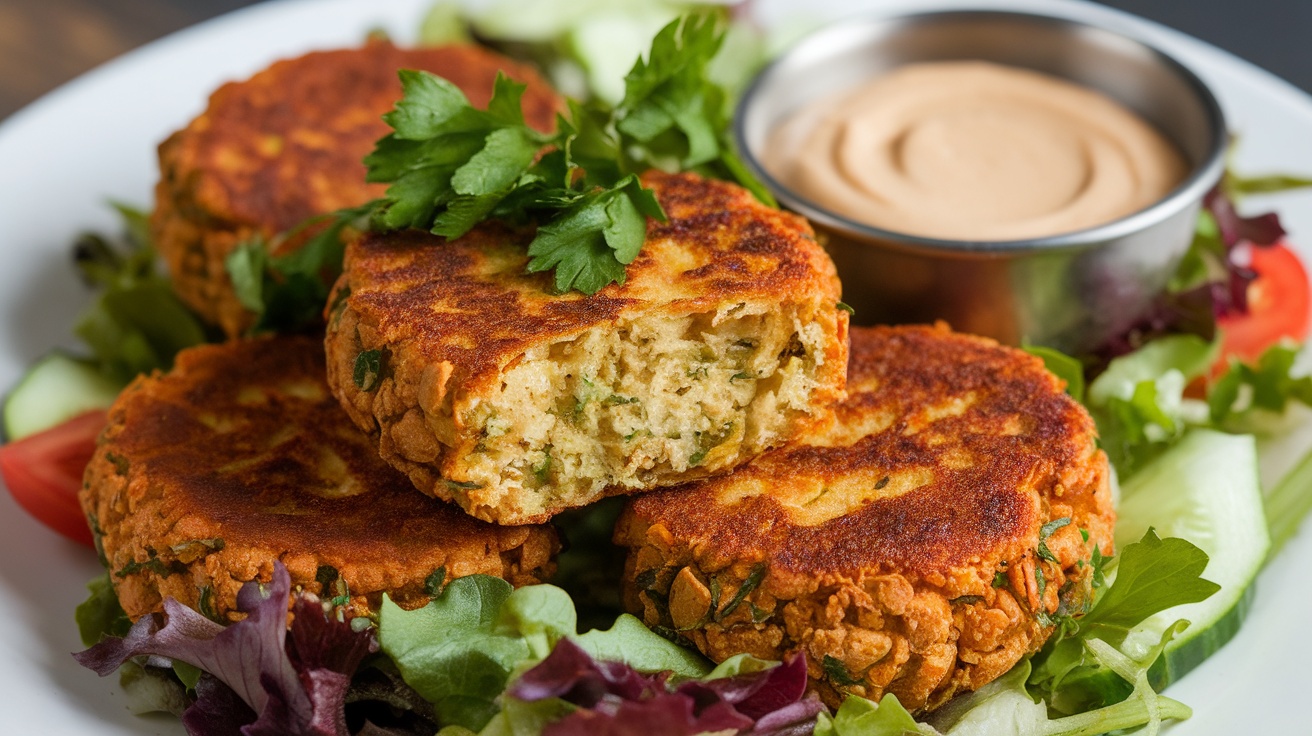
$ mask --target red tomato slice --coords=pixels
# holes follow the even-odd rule
[[[94,452],[97,435],[105,427],[106,411],[98,410],[82,414],[52,428],[0,447],[0,475],[17,503],[49,528],[74,541],[94,547],[92,535],[77,496],[82,484],[83,473]]]
[[[1241,316],[1224,317],[1217,321],[1223,333],[1221,362],[1223,366],[1231,355],[1250,363],[1256,361],[1266,348],[1284,338],[1302,341],[1307,335],[1312,311],[1308,275],[1298,256],[1289,247],[1282,245],[1252,248],[1252,267],[1259,277],[1249,285],[1247,293],[1249,313]]]

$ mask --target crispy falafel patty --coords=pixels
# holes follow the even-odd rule
[[[255,316],[237,300],[224,260],[241,243],[258,237],[266,240],[295,228],[310,217],[362,204],[382,195],[386,185],[366,183],[362,160],[389,129],[381,118],[401,96],[399,69],[427,70],[451,80],[479,107],[487,105],[498,70],[529,85],[522,99],[527,122],[538,128],[551,131],[561,101],[544,80],[528,67],[477,46],[458,45],[418,49],[400,49],[387,42],[373,42],[358,48],[317,52],[276,63],[245,81],[228,83],[214,92],[204,113],[159,146],[161,178],[156,188],[156,206],[151,222],[155,244],[169,266],[175,290],[185,303],[233,337],[250,328]],[[301,237],[281,243],[282,253],[305,242]]]
[[[715,661],[743,651],[772,660],[794,651],[806,652],[813,684],[831,706],[849,692],[876,700],[889,691],[913,711],[937,707],[958,692],[973,690],[1001,675],[1042,644],[1053,629],[1042,622],[1060,610],[1078,610],[1088,592],[1092,549],[1110,554],[1114,521],[1107,458],[1096,446],[1093,421],[1038,359],[984,338],[957,334],[942,327],[853,328],[847,400],[838,407],[832,424],[723,477],[631,499],[616,528],[616,542],[629,548],[625,579],[625,605],[651,625],[679,631]]]
[[[517,585],[539,583],[553,570],[558,538],[551,527],[499,527],[472,519],[455,507],[417,493],[406,478],[380,460],[371,441],[353,426],[325,386],[322,345],[311,338],[264,338],[189,349],[179,354],[172,373],[137,378],[113,405],[79,497],[94,531],[122,606],[132,619],[158,610],[168,595],[219,621],[234,620],[237,592],[246,581],[270,579],[276,559],[285,563],[294,584],[328,599],[345,596],[349,614],[360,615],[376,609],[384,591],[407,609],[421,605],[448,579],[478,573],[502,577]]]
[[[668,222],[649,221],[645,247],[627,270],[627,280],[588,296],[579,293],[553,294],[550,274],[526,274],[528,233],[487,225],[452,243],[420,232],[368,235],[349,246],[328,319],[329,384],[358,425],[378,437],[382,457],[408,474],[416,487],[438,498],[455,501],[476,517],[504,524],[535,523],[607,495],[650,489],[726,471],[811,426],[844,394],[847,315],[837,307],[840,289],[833,266],[803,219],[759,204],[743,188],[686,174],[649,173],[642,178],[664,207]]]

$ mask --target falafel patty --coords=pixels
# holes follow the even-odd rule
[[[360,48],[316,52],[278,62],[245,81],[228,83],[212,94],[206,111],[163,143],[158,151],[161,173],[151,225],[155,244],[167,263],[178,296],[205,319],[220,326],[230,337],[244,333],[254,323],[254,315],[238,301],[224,261],[239,244],[257,238],[268,240],[303,223],[309,217],[363,204],[382,195],[387,185],[366,183],[363,159],[389,129],[381,118],[403,94],[397,73],[401,69],[424,69],[449,79],[479,107],[487,105],[498,70],[529,86],[522,99],[527,123],[545,131],[552,130],[560,99],[543,79],[529,67],[472,44],[405,50],[386,42],[372,42]],[[280,244],[283,253],[305,242],[303,237]]]
[[[837,408],[833,422],[805,439],[761,457],[730,475],[630,500],[616,528],[616,543],[627,547],[625,605],[649,624],[679,631],[715,661],[743,651],[772,660],[794,651],[806,652],[813,684],[831,706],[849,692],[876,700],[890,692],[912,711],[935,708],[958,692],[973,690],[1004,673],[1047,639],[1052,615],[1079,610],[1089,591],[1092,549],[1111,554],[1114,519],[1106,455],[1096,447],[1094,422],[1038,359],[983,338],[958,334],[939,327],[853,328],[847,400]]]
[[[551,527],[502,528],[472,519],[453,506],[416,493],[407,479],[379,459],[372,442],[352,425],[325,385],[322,345],[315,339],[297,337],[244,340],[182,351],[171,373],[139,378],[116,400],[79,494],[124,610],[134,619],[158,610],[168,595],[218,621],[235,620],[237,591],[249,580],[269,581],[275,560],[284,562],[294,585],[346,604],[352,616],[375,610],[384,591],[405,608],[421,606],[448,579],[478,573],[503,577],[517,586],[542,582],[552,571],[559,540]]]
[[[530,233],[490,224],[452,242],[419,232],[368,235],[348,246],[343,275],[336,287],[327,335],[329,384],[358,425],[377,437],[381,454],[428,494],[458,503],[472,516],[504,524],[535,523],[611,494],[641,491],[726,471],[815,424],[844,393],[847,314],[838,308],[840,289],[833,265],[802,218],[761,205],[737,185],[651,171],[642,177],[668,214],[668,222],[649,221],[645,244],[622,284],[612,284],[593,295],[553,293],[551,274],[525,274]]]

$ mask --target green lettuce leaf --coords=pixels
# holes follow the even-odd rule
[[[1257,410],[1282,414],[1292,401],[1312,407],[1312,375],[1295,375],[1296,360],[1302,347],[1292,342],[1282,342],[1267,348],[1254,365],[1232,360],[1226,373],[1212,383],[1207,397],[1211,422],[1217,426],[1235,429],[1247,428]]]
[[[848,696],[834,714],[820,713],[813,736],[935,736],[940,732],[925,724],[918,723],[892,694],[886,694],[878,703],[858,696]]]
[[[527,669],[548,656],[559,640],[569,637],[593,657],[626,664],[643,673],[670,671],[682,677],[701,677],[711,670],[705,659],[653,633],[632,616],[621,615],[610,630],[593,630],[579,636],[575,606],[566,591],[551,585],[527,586],[516,590],[499,578],[477,575],[455,579],[425,607],[407,612],[385,597],[379,614],[378,637],[383,652],[393,659],[406,682],[434,705],[441,723],[478,731],[486,727],[517,729],[516,724],[556,713],[550,709],[530,708],[521,712],[502,714],[500,696],[512,675]]]
[[[1042,697],[1056,710],[1063,713],[1079,713],[1114,704],[1128,696],[1135,684],[1134,678],[1105,676],[1110,666],[1090,652],[1087,644],[1095,639],[1111,647],[1120,646],[1135,627],[1161,612],[1177,606],[1204,600],[1220,589],[1218,585],[1201,577],[1209,559],[1207,554],[1188,541],[1176,538],[1161,539],[1150,528],[1139,542],[1126,545],[1116,561],[1116,576],[1112,585],[1095,598],[1089,613],[1079,619],[1064,619],[1039,654],[1031,660],[1032,670],[1027,683],[1031,693]],[[1145,671],[1157,660],[1155,655],[1144,665]]]
[[[1219,341],[1208,342],[1191,335],[1172,335],[1152,342],[1132,353],[1113,360],[1104,372],[1089,385],[1086,403],[1098,426],[1101,443],[1122,478],[1127,478],[1181,437],[1188,421],[1183,394],[1189,381],[1204,374],[1213,363],[1219,349]]]
[[[122,608],[114,591],[108,572],[87,583],[89,594],[88,599],[76,607],[75,618],[82,643],[88,647],[98,644],[105,636],[122,637],[126,635],[132,623]]]
[[[124,385],[139,374],[171,368],[174,355],[181,349],[205,342],[208,337],[199,319],[175,296],[167,278],[157,272],[155,255],[144,212],[120,204],[114,204],[124,223],[125,236],[118,242],[93,234],[83,234],[74,246],[74,260],[84,280],[99,293],[78,319],[73,331],[90,349],[101,372]]]
[[[503,606],[512,594],[512,587],[502,579],[485,576],[469,576],[452,581],[439,597],[423,608],[406,612],[385,596],[379,614],[378,636],[381,649],[395,661],[406,682],[434,705],[441,722],[457,724],[475,730],[481,729],[497,711],[495,700],[503,689],[512,670],[529,659],[532,651],[524,635],[512,628],[499,625]]]

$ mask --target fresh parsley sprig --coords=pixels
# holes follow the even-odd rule
[[[724,40],[723,13],[707,12],[682,17],[663,28],[626,78],[626,93],[618,105],[570,102],[567,115],[558,115],[554,133],[543,133],[526,124],[521,102],[526,86],[499,75],[487,108],[477,110],[455,84],[424,71],[400,71],[403,97],[383,119],[393,128],[365,159],[368,181],[391,184],[381,200],[315,218],[267,242],[262,238],[242,244],[225,263],[240,302],[259,316],[254,331],[292,331],[316,322],[341,267],[343,230],[368,226],[374,230],[423,229],[453,240],[489,218],[538,229],[528,249],[528,272],[554,272],[554,289],[594,294],[610,283],[624,283],[626,266],[636,258],[645,240],[647,218],[666,219],[652,191],[643,187],[637,175],[648,169],[692,170],[707,176],[736,180],[768,205],[775,202],[737,157],[728,133],[727,90],[708,79],[707,67]],[[308,227],[322,228],[315,237],[287,255],[272,255],[279,242],[296,237]]]
[[[312,218],[269,241],[258,237],[243,242],[226,257],[225,266],[238,300],[257,317],[251,331],[297,332],[318,323],[332,284],[341,273],[346,229],[362,228],[377,204],[371,203]],[[298,247],[285,254],[277,254],[278,247],[287,240],[302,238],[308,229],[317,229],[316,233]]]
[[[554,288],[593,294],[610,283],[624,282],[625,267],[635,259],[645,239],[647,217],[664,221],[665,215],[652,192],[641,185],[636,175],[649,168],[696,171],[741,180],[764,198],[769,197],[739,163],[727,138],[726,91],[707,79],[706,67],[724,40],[718,16],[709,13],[686,16],[669,24],[654,39],[648,57],[639,59],[626,79],[626,94],[617,106],[571,104],[552,135],[538,131],[526,124],[520,102],[525,86],[499,76],[487,109],[476,109],[456,86],[427,72],[401,71],[404,98],[384,119],[393,129],[366,159],[369,181],[391,183],[373,220],[381,229],[421,228],[451,239],[461,236],[486,218],[539,226],[529,249],[529,272],[555,271]]]

